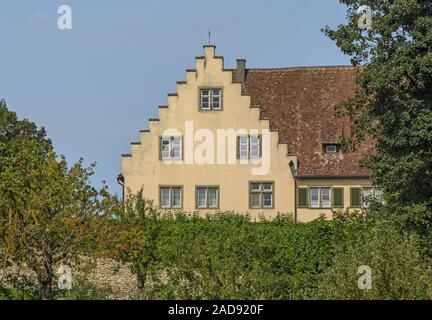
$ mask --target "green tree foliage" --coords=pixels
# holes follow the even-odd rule
[[[402,233],[389,222],[380,221],[376,224],[367,228],[357,235],[353,241],[347,242],[345,246],[335,247],[335,257],[332,265],[323,272],[319,284],[316,297],[323,299],[346,299],[350,300],[369,299],[377,299],[381,300],[392,299],[432,299],[432,270],[425,260],[421,257],[418,240],[413,233]],[[371,289],[359,289],[358,282],[363,270],[358,273],[360,266],[366,266],[371,268]]]
[[[113,242],[114,250],[112,257],[130,265],[131,270],[137,277],[137,300],[141,300],[143,291],[148,277],[154,271],[154,267],[158,264],[158,258],[156,248],[159,239],[165,225],[163,217],[151,201],[144,199],[142,190],[135,194],[129,193],[123,206],[119,207],[115,215],[114,219],[109,222],[115,231],[116,242]]]
[[[345,141],[352,149],[367,136],[373,137],[376,143],[376,154],[369,156],[364,163],[371,171],[374,182],[384,188],[387,194],[388,202],[403,205],[426,203],[428,210],[432,209],[432,52],[432,4],[430,0],[341,0],[348,8],[346,24],[339,26],[334,30],[326,26],[324,33],[331,38],[344,53],[350,55],[355,66],[362,65],[361,72],[357,73],[356,81],[358,86],[355,94],[340,109],[341,113],[349,116],[352,124],[350,137],[346,137]],[[357,11],[361,5],[370,5],[372,12],[372,26],[369,30],[359,28],[358,23],[360,15]]]
[[[91,186],[89,179],[93,172],[94,165],[83,169],[82,160],[68,168],[64,157],[57,157],[45,135],[45,131],[37,128],[34,124],[25,120],[17,120],[16,115],[8,110],[2,101],[0,108],[0,254],[4,266],[10,264],[25,265],[35,272],[40,286],[40,299],[51,299],[53,293],[52,286],[56,276],[56,270],[60,263],[71,264],[93,244],[91,230],[97,229],[98,222],[113,202],[104,185],[99,191]]]

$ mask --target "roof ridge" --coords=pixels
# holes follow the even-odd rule
[[[322,66],[300,66],[284,67],[264,68],[247,68],[247,71],[279,71],[288,70],[305,69],[309,69],[336,68],[340,68],[355,69],[360,67],[349,65],[324,65]]]

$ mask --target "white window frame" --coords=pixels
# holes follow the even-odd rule
[[[249,159],[249,136],[247,135],[240,135],[238,141],[239,155],[239,159]]]
[[[260,134],[252,134],[250,135],[239,135],[238,138],[237,149],[238,147],[238,158],[243,160],[246,159],[257,159],[261,158],[261,152],[262,148],[261,141],[262,139]],[[252,150],[253,146],[257,147],[257,149],[253,153]],[[255,141],[251,141],[255,138],[256,136],[257,140]]]
[[[321,188],[320,189],[320,194],[321,208],[323,208],[328,209],[332,207],[332,188],[330,187],[323,187]],[[328,200],[325,201],[328,201],[328,205],[324,205],[324,190],[327,191],[328,191]]]
[[[249,149],[250,158],[252,159],[256,159],[260,158],[261,150],[261,136],[258,134],[254,135],[249,135]],[[254,147],[258,148],[254,151],[253,152],[253,147]],[[256,140],[254,141],[252,140],[256,138]]]
[[[218,209],[219,207],[219,200],[220,202],[219,196],[220,198],[219,186],[197,186],[196,189],[196,208],[199,209]],[[212,206],[210,204],[210,196],[209,198],[210,189],[215,189],[216,191],[216,204]],[[204,191],[203,196],[204,194],[204,205],[200,205],[200,192],[203,193],[201,191]]]
[[[331,209],[332,207],[332,187],[322,186],[318,186],[320,187],[313,186],[315,187],[309,187],[309,200],[310,208],[317,209]],[[328,205],[324,205],[324,194],[323,190],[328,190]],[[317,199],[313,201],[313,199],[316,195]]]
[[[218,88],[215,88],[211,89],[211,109],[216,110],[221,110],[222,108],[222,89]],[[215,104],[215,99],[218,99],[219,101],[219,106],[216,107]],[[215,91],[219,91],[218,95],[217,93],[216,95]]]
[[[309,189],[310,197],[310,201],[309,201],[311,209],[312,208],[320,208],[320,188],[318,187],[311,187]],[[313,200],[314,195],[314,191],[316,191],[316,200]],[[316,202],[316,206],[315,204]]]
[[[160,139],[160,159],[163,160],[182,160],[183,154],[183,147],[182,143],[183,137],[181,136],[162,136]],[[164,155],[165,150],[164,149],[164,145],[168,146],[168,152],[169,156]],[[177,148],[179,153],[178,156],[174,156],[175,148]],[[168,142],[168,144],[163,144],[165,143],[163,142]]]
[[[199,109],[204,111],[215,110],[217,111],[222,110],[223,106],[223,92],[222,88],[200,88],[199,95],[200,95],[199,102],[200,102]],[[204,107],[204,99],[207,99],[209,105],[205,106]],[[218,106],[214,106],[216,105],[216,99],[218,99]],[[204,94],[205,91],[208,91],[208,94]],[[218,91],[218,93],[215,92]]]
[[[183,187],[179,186],[159,186],[159,196],[160,208],[165,209],[181,209],[183,204]],[[162,196],[164,190],[168,190],[168,201],[169,201],[168,205],[163,205]],[[174,190],[179,190],[179,203],[178,205],[174,205]]]

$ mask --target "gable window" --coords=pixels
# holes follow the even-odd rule
[[[200,109],[203,110],[221,110],[222,108],[222,89],[218,88],[202,88],[204,89],[200,89]]]
[[[237,151],[238,159],[256,159],[261,157],[262,151],[261,139],[261,135],[242,135],[237,138]]]
[[[340,148],[339,144],[324,144],[324,149],[325,153],[337,153],[340,149]]]
[[[182,208],[182,187],[174,186],[163,186],[165,187],[160,187],[160,207],[164,209],[178,209]]]
[[[167,137],[161,137],[160,140],[160,159],[163,160],[181,160],[182,158],[182,137],[180,136],[169,136]]]
[[[196,207],[200,209],[206,208],[210,209],[214,209],[219,207],[219,187],[207,187],[201,186],[196,188]]]
[[[264,208],[274,208],[274,182],[251,182],[249,187],[250,195],[249,205],[251,209]]]

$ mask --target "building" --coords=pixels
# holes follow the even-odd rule
[[[169,210],[182,209],[188,211],[199,210],[201,214],[221,210],[233,210],[237,212],[248,212],[253,217],[264,216],[268,218],[274,217],[278,212],[292,213],[298,221],[311,221],[322,213],[331,218],[332,209],[357,208],[365,204],[364,196],[372,194],[379,197],[380,189],[372,187],[368,171],[359,167],[358,161],[365,155],[373,151],[372,141],[366,141],[354,152],[343,152],[338,142],[340,137],[349,130],[348,120],[334,115],[334,106],[345,100],[353,92],[356,69],[348,66],[310,67],[269,69],[248,69],[244,59],[237,60],[237,69],[225,69],[223,57],[215,55],[215,46],[205,45],[204,56],[195,57],[195,68],[186,70],[186,81],[178,81],[176,93],[168,94],[168,104],[159,108],[159,119],[149,119],[148,129],[140,131],[140,141],[131,143],[131,153],[122,155],[122,172],[119,178],[127,191],[136,192],[143,188],[144,196],[155,201],[161,208]]]

